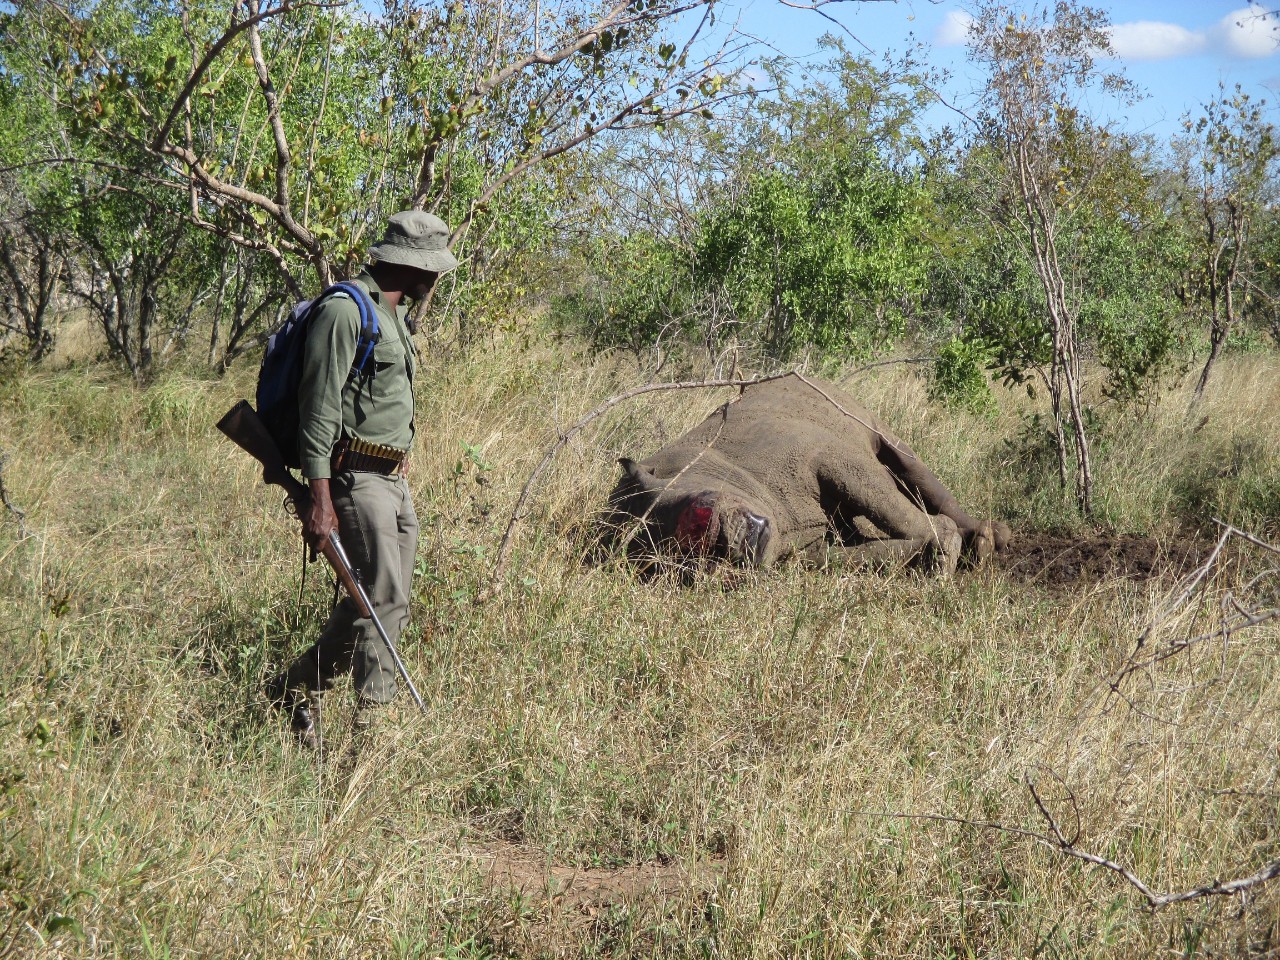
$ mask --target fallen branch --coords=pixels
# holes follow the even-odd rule
[[[1040,796],[1034,783],[1028,778],[1027,786],[1039,811],[1046,822],[1056,849],[1068,856],[1103,868],[1121,877],[1143,896],[1151,910],[1156,910],[1177,903],[1213,896],[1233,896],[1280,876],[1280,860],[1273,860],[1251,875],[1225,881],[1219,880],[1182,892],[1158,893],[1143,881],[1129,868],[1117,862],[1080,849],[1074,840],[1067,839]]]
[[[926,364],[936,362],[937,358],[933,356],[895,358],[881,360],[860,366],[844,374],[839,381],[842,384],[846,383],[856,375],[879,367],[902,364]]]
[[[997,821],[977,820],[951,815],[926,813],[914,814],[895,811],[873,810],[852,811],[858,816],[903,820],[915,820],[951,824],[1027,838],[1072,858],[1100,867],[1117,875],[1141,894],[1152,912],[1174,904],[1213,896],[1230,896],[1242,893],[1280,876],[1280,860],[1271,861],[1252,874],[1234,879],[1214,881],[1185,891],[1165,893],[1155,891],[1129,868],[1118,862],[1081,849],[1078,845],[1078,838],[1068,839],[1051,813],[1032,780],[1028,777],[1026,784],[1035,804],[1047,827],[1046,833]]]
[[[1114,694],[1123,696],[1120,689],[1125,680],[1133,674],[1167,660],[1206,641],[1217,640],[1227,643],[1234,634],[1280,618],[1280,609],[1252,607],[1242,602],[1240,597],[1228,590],[1219,602],[1222,613],[1220,623],[1215,629],[1172,641],[1139,660],[1138,653],[1144,649],[1156,630],[1170,619],[1191,600],[1220,561],[1225,547],[1231,539],[1238,538],[1273,553],[1280,554],[1279,547],[1226,523],[1214,519],[1224,529],[1207,559],[1189,576],[1180,592],[1140,634],[1126,663],[1108,684]],[[1259,583],[1280,571],[1272,569],[1255,577],[1241,590],[1245,595],[1255,589]]]

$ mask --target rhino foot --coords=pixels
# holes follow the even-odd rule
[[[933,574],[943,576],[951,576],[957,569],[964,547],[964,539],[959,529],[950,518],[943,516],[935,516],[930,518],[934,526],[934,534],[927,546],[922,557],[923,566]]]
[[[968,531],[965,537],[963,560],[967,566],[977,566],[988,557],[1005,549],[1011,538],[1010,528],[1004,523],[997,521],[981,522],[976,529]]]

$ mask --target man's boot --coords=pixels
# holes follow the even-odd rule
[[[318,750],[320,746],[320,735],[317,719],[313,712],[305,689],[290,687],[287,681],[287,674],[281,674],[268,681],[264,691],[271,705],[286,714],[292,732],[299,745],[312,750]]]
[[[386,724],[389,708],[389,704],[362,698],[358,698],[357,705],[353,718],[353,734],[367,742],[373,740],[380,728]]]

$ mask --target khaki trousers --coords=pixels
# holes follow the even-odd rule
[[[349,558],[359,573],[377,616],[393,642],[397,642],[408,620],[410,591],[419,527],[405,479],[372,473],[346,471],[331,477],[330,488],[342,543]],[[338,676],[352,672],[357,697],[364,702],[387,703],[397,694],[397,673],[394,662],[370,620],[360,616],[354,601],[345,595],[335,606],[317,642],[287,669],[287,686],[316,693],[332,688]]]

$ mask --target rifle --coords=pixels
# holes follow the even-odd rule
[[[291,512],[301,517],[310,499],[308,488],[287,469],[276,443],[250,404],[241,399],[217,423],[217,428],[262,465],[264,482],[284,489]],[[390,654],[399,673],[419,708],[426,712],[424,701],[412,681],[394,643],[377,617],[357,571],[349,561],[336,530],[330,532],[320,551],[331,566],[345,590],[356,604],[361,615],[371,621]]]

